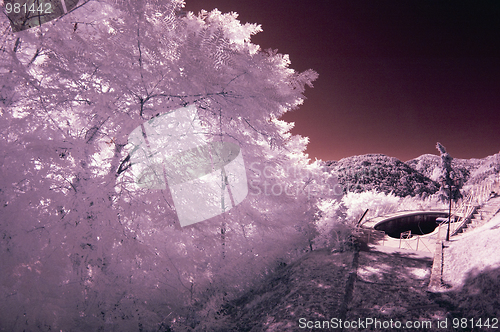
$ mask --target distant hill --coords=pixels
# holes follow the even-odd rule
[[[346,191],[353,192],[361,192],[375,189],[375,190],[386,193],[392,193],[400,197],[422,195],[424,196],[433,194],[439,190],[440,185],[435,181],[396,158],[380,154],[367,154],[345,158],[338,161],[329,161],[324,164],[327,170],[337,175],[340,183]]]
[[[474,168],[471,172],[468,182],[468,184],[476,184],[481,182],[488,178],[496,177],[500,172],[500,153],[481,159],[470,159],[472,160],[476,160],[480,161],[478,167]]]
[[[373,190],[386,193],[392,193],[400,197],[411,196],[424,196],[436,193],[441,185],[436,180],[438,179],[441,160],[439,155],[426,154],[414,159],[404,162],[396,158],[380,154],[368,154],[349,157],[336,161],[329,161],[322,163],[326,170],[337,175],[340,184],[349,192],[361,192]],[[481,159],[453,159],[452,166],[463,180],[466,186],[479,183],[490,177],[494,177],[500,173],[500,153]]]
[[[462,176],[466,185],[477,184],[489,177],[494,177],[500,173],[500,153],[480,159],[452,159],[452,166],[457,173]],[[437,180],[437,169],[441,161],[439,156],[430,154],[425,154],[414,159],[407,161],[406,164],[433,180]]]
[[[425,154],[414,159],[407,161],[406,164],[429,178],[435,181],[437,180],[439,174],[438,170],[441,163],[441,159],[440,156],[431,154]],[[468,181],[471,172],[478,168],[483,160],[480,159],[452,159],[452,166],[455,172],[457,172],[462,179],[464,179],[464,182]]]

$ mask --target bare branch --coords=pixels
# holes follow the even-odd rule
[[[128,156],[121,162],[119,167],[117,171],[117,175],[119,175],[127,170],[131,165],[130,159],[130,155],[126,155]]]

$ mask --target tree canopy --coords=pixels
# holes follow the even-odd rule
[[[182,317],[188,321],[193,318],[189,308],[199,301],[237,291],[246,287],[256,275],[264,274],[278,261],[308,247],[315,233],[310,221],[315,212],[316,198],[331,195],[318,164],[310,164],[304,152],[308,139],[288,133],[293,125],[278,119],[285,113],[298,108],[304,100],[305,86],[311,86],[318,74],[311,70],[299,73],[291,69],[288,56],[272,50],[265,51],[251,42],[251,36],[261,31],[260,25],[238,22],[236,13],[202,12],[197,15],[183,11],[183,1],[98,1],[86,0],[59,18],[30,29],[14,32],[7,17],[1,15],[0,66],[0,161],[0,327],[7,330],[36,329],[41,331],[63,329],[97,330],[110,326],[119,331],[157,330]],[[130,162],[130,132],[165,113],[190,105],[196,109],[202,135],[207,142],[224,141],[239,146],[244,160],[249,189],[247,197],[231,210],[188,227],[181,227],[168,188],[158,190],[137,186]]]

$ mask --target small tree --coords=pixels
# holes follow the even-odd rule
[[[438,194],[440,199],[444,202],[450,200],[456,201],[462,197],[460,191],[460,189],[463,183],[457,172],[454,171],[452,167],[452,161],[453,159],[441,143],[437,142],[436,147],[440,153],[441,159],[441,167],[439,176],[438,181],[441,185],[440,190]]]

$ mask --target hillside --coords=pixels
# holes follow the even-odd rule
[[[440,184],[437,182],[441,160],[439,155],[426,154],[414,159],[404,162],[396,158],[378,154],[369,154],[345,158],[338,161],[329,161],[323,162],[325,170],[336,174],[341,184],[346,192],[361,192],[373,190],[386,193],[391,192],[399,197],[413,196],[425,196],[433,194],[439,190]],[[470,185],[479,183],[500,172],[500,153],[481,159],[452,159],[452,166],[454,170],[463,180],[465,188]]]
[[[489,330],[485,327],[460,329],[461,319],[467,318],[469,325],[471,317],[476,322],[480,317],[483,325],[488,317],[490,325],[496,323],[491,319],[500,317],[500,299],[498,295],[500,284],[500,258],[494,254],[500,250],[500,242],[496,240],[500,234],[500,214],[469,236],[454,238],[445,250],[444,281],[450,283],[449,288],[436,293],[427,291],[432,263],[432,254],[378,246],[368,247],[361,245],[355,250],[344,252],[332,252],[326,249],[310,252],[291,264],[280,269],[271,275],[258,286],[239,297],[228,302],[214,315],[203,317],[193,331],[206,331],[271,332],[315,330],[305,328],[321,326],[325,329],[339,329],[340,320],[359,323],[360,317],[364,325],[355,331],[399,331],[400,329],[375,327],[375,319],[384,324],[401,322],[403,329],[406,323],[419,324],[422,331],[442,331]],[[371,325],[367,324],[366,316],[373,320]],[[436,327],[447,322],[447,328]]]
[[[457,173],[463,178],[466,185],[477,184],[483,181],[487,178],[500,172],[500,153],[480,159],[452,159],[452,166]],[[436,180],[438,174],[437,169],[441,162],[439,156],[430,154],[425,154],[414,159],[407,161],[406,164],[431,179]]]
[[[441,162],[440,156],[431,154],[425,154],[414,159],[405,162],[407,165],[431,179],[437,181],[439,174],[438,170]],[[469,178],[471,173],[481,165],[482,161],[481,159],[452,159],[452,166],[455,172],[457,172],[464,180],[464,182],[467,182]]]
[[[395,158],[379,154],[366,154],[368,155],[355,156],[342,159],[339,161],[329,161],[324,163],[326,170],[337,175],[339,182],[347,192],[358,192],[369,191],[374,189],[381,192],[394,194],[401,197],[422,195],[425,196],[433,194],[439,190],[439,184],[417,170]]]
[[[443,281],[450,289],[459,291],[464,296],[460,298],[450,298],[449,301],[454,303],[460,309],[468,312],[470,317],[499,317],[500,305],[500,298],[498,294],[500,287],[500,251],[500,213],[498,213],[494,218],[482,226],[451,239],[443,251]]]
[[[495,175],[500,173],[500,153],[478,160],[478,167],[474,168],[471,172],[468,184],[476,184],[481,182],[488,178],[494,177]]]

